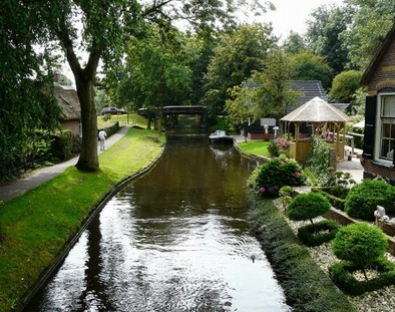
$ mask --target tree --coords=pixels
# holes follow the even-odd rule
[[[335,75],[342,72],[349,61],[348,54],[349,53],[348,46],[344,44],[343,40],[340,34],[347,30],[351,19],[350,11],[341,7],[323,5],[319,7],[310,14],[312,18],[306,23],[308,24],[307,37],[309,48],[313,53],[325,57],[328,64],[333,70]]]
[[[94,101],[94,86],[97,70],[100,60],[104,61],[105,69],[116,63],[123,57],[124,39],[137,34],[146,20],[156,23],[165,29],[175,18],[187,20],[191,26],[198,28],[203,32],[210,32],[217,29],[218,25],[233,24],[233,17],[238,4],[234,1],[228,1],[225,7],[221,1],[206,1],[198,0],[184,1],[180,6],[178,2],[170,0],[147,2],[131,0],[84,0],[78,1],[18,0],[19,3],[35,13],[36,18],[42,26],[36,33],[43,39],[45,49],[50,49],[54,39],[58,42],[73,73],[81,108],[82,138],[82,146],[80,156],[76,166],[78,170],[94,172],[99,169],[97,150],[97,122]],[[85,62],[81,63],[78,54],[78,49],[83,49],[88,55]]]
[[[226,110],[228,113],[228,120],[234,127],[247,118],[252,116],[255,121],[263,116],[276,118],[278,124],[281,117],[285,115],[287,107],[294,104],[298,92],[292,90],[291,85],[290,76],[289,59],[285,53],[279,50],[273,50],[268,55],[262,71],[254,71],[252,77],[239,86],[234,87],[228,91],[231,98],[226,101]]]
[[[353,70],[349,70],[343,72],[334,77],[332,84],[332,87],[329,93],[330,100],[344,103],[351,103],[356,92],[360,86],[360,81],[363,74],[359,71]]]
[[[381,229],[370,225],[364,222],[360,222],[349,225],[343,228],[337,233],[333,243],[333,252],[339,259],[351,262],[359,267],[362,271],[366,280],[368,279],[365,270],[366,266],[383,257],[388,247],[388,241],[386,236]]]
[[[254,105],[253,110],[253,116],[255,120],[263,116],[274,117],[279,125],[279,119],[285,115],[288,106],[294,105],[295,99],[299,93],[295,91],[291,88],[289,59],[285,53],[279,50],[274,50],[269,53],[266,61],[264,70],[260,72],[255,72],[250,80],[254,84],[258,86],[255,88],[251,88],[251,98]]]
[[[301,53],[307,50],[307,45],[304,38],[302,36],[295,32],[291,31],[290,35],[288,37],[284,42],[282,46],[282,47],[284,51],[285,52],[289,54],[296,54]]]
[[[185,35],[175,29],[164,33],[156,26],[153,25],[147,29],[144,38],[133,38],[128,44],[126,63],[125,69],[126,73],[126,77],[121,82],[121,91],[127,92],[128,100],[136,104],[135,107],[158,108],[160,116],[159,121],[159,130],[161,130],[162,117],[161,113],[164,105],[175,105],[186,104],[191,87],[191,82],[192,72],[188,65],[191,59],[197,58],[199,48],[187,46],[193,42],[188,40]]]
[[[321,81],[323,86],[326,90],[330,89],[333,77],[333,70],[328,64],[323,56],[316,55],[306,51],[296,54],[292,54],[289,56],[290,60],[290,78],[294,80],[317,80]]]
[[[253,71],[262,69],[268,51],[273,47],[276,40],[273,36],[271,27],[261,24],[254,24],[252,25],[240,25],[236,30],[222,35],[219,44],[214,50],[214,55],[211,59],[205,79],[205,96],[202,101],[202,104],[206,105],[211,115],[215,115],[223,112],[225,103],[229,96],[226,91],[235,86],[239,85],[244,81],[251,77]]]
[[[371,0],[345,0],[345,3],[348,9],[352,13],[350,16],[351,27],[343,32],[341,36],[345,46],[349,47],[349,57],[352,68],[362,70],[362,71],[367,67],[387,33],[391,28],[393,24],[393,1],[389,0],[369,1]]]
[[[48,75],[47,68],[55,62],[46,51],[35,50],[33,46],[40,43],[41,28],[42,24],[36,20],[36,12],[29,10],[21,2],[3,1],[0,7],[0,35],[2,39],[0,43],[0,53],[2,60],[0,64],[0,98],[2,104],[0,108],[0,180],[7,180],[18,174],[21,166],[25,161],[28,153],[32,153],[40,130],[40,137],[55,130],[59,126],[58,121],[60,109],[51,91],[53,87],[53,77]]]

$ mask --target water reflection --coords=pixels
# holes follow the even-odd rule
[[[251,312],[258,311],[287,311],[282,292],[275,279],[265,256],[255,238],[250,235],[245,221],[246,213],[245,179],[255,166],[239,156],[232,148],[215,153],[204,142],[169,145],[163,158],[150,173],[127,186],[112,199],[85,232],[70,253],[61,269],[27,311],[158,311],[179,312],[194,311],[198,312],[229,311]]]

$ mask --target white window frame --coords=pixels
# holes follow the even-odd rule
[[[393,158],[387,158],[386,154],[381,155],[381,151],[383,143],[383,140],[389,141],[391,145],[395,147],[395,134],[392,138],[390,129],[390,137],[383,139],[383,129],[384,119],[390,120],[390,127],[395,129],[395,103],[393,108],[392,106],[388,115],[384,115],[383,110],[383,102],[384,98],[389,96],[393,96],[395,101],[395,93],[384,93],[378,95],[377,100],[377,106],[375,140],[375,160],[381,162],[385,163],[389,165],[393,163]],[[390,149],[389,147],[388,151],[389,153]]]

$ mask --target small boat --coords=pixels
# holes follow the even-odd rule
[[[233,137],[228,135],[226,131],[224,130],[216,130],[216,131],[210,134],[209,137],[209,143],[212,144],[229,144],[233,145],[234,141]]]

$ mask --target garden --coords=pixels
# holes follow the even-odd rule
[[[395,222],[391,215],[395,215],[395,189],[380,177],[363,180],[361,184],[356,184],[348,173],[334,171],[329,166],[329,150],[319,138],[313,138],[313,145],[308,161],[302,165],[289,158],[284,140],[274,140],[268,148],[274,156],[254,171],[248,182],[250,189],[252,208],[250,221],[253,229],[269,257],[294,311],[351,311],[355,309],[359,311],[392,311],[395,280],[395,257],[389,252],[391,239],[381,230],[381,224]],[[338,211],[348,217],[348,222],[339,222],[330,218],[330,211]],[[314,292],[308,284],[317,278],[323,283],[319,285],[314,282]],[[306,252],[314,263],[305,260]],[[308,287],[311,292],[296,291]],[[335,286],[336,290],[328,286],[328,280]],[[348,303],[352,304],[353,308],[348,307]],[[310,267],[306,271],[305,265]],[[320,297],[320,302],[316,301]]]

